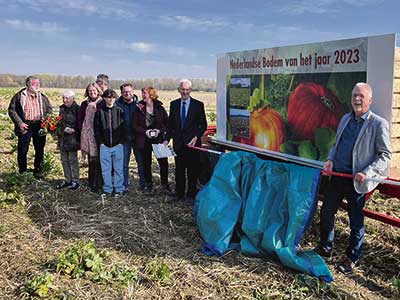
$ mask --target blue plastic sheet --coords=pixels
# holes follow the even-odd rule
[[[312,251],[298,251],[298,245],[315,212],[317,202],[316,195],[320,173],[317,169],[291,164],[259,159],[255,154],[237,151],[222,155],[216,167],[209,183],[198,193],[195,203],[195,216],[198,227],[204,241],[202,251],[208,255],[222,255],[231,249],[235,249],[249,255],[262,257],[269,256],[279,259],[282,264],[299,271],[321,278],[327,282],[333,281],[332,275],[323,259],[316,253]]]

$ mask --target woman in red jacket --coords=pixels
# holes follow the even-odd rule
[[[157,144],[163,142],[168,122],[168,116],[162,102],[158,100],[158,97],[156,89],[152,87],[146,87],[142,89],[142,94],[143,100],[139,102],[138,107],[133,114],[133,129],[135,133],[135,147],[142,157],[145,183],[145,190],[149,192],[151,191],[153,187],[151,166],[152,158],[152,144]],[[168,158],[158,158],[158,162],[160,169],[160,174],[163,191],[168,195],[173,196],[168,183]]]

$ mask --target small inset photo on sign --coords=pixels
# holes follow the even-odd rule
[[[229,86],[230,92],[230,107],[232,108],[245,109],[249,106],[250,98],[250,78],[231,78],[230,81],[230,88]]]
[[[230,124],[231,134],[236,137],[250,138],[250,115],[249,111],[245,110],[234,109],[230,109]]]

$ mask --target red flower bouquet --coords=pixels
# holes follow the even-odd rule
[[[48,133],[50,133],[55,139],[58,136],[61,130],[61,124],[60,122],[62,118],[61,116],[49,116],[42,121],[41,125],[42,131],[41,133],[44,135]]]

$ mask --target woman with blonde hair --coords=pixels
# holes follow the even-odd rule
[[[80,147],[83,155],[88,157],[88,185],[93,192],[99,192],[103,184],[99,156],[99,149],[95,139],[93,126],[94,122],[94,116],[96,111],[100,110],[103,104],[103,101],[101,97],[101,88],[95,83],[91,83],[86,87],[85,94],[86,99],[81,104],[78,116],[78,123],[81,133]]]
[[[137,109],[133,112],[133,127],[135,134],[135,147],[142,159],[145,185],[145,190],[149,192],[151,191],[153,187],[151,166],[152,158],[152,144],[162,143],[164,140],[166,130],[168,122],[168,115],[161,101],[159,101],[156,89],[152,87],[144,87],[142,90],[142,94],[143,100],[139,102]],[[158,162],[160,169],[160,174],[163,192],[171,196],[173,195],[170,189],[168,182],[168,158],[158,158]]]

